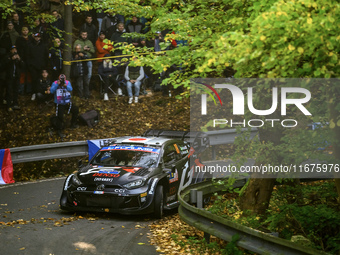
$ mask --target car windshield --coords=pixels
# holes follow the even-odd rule
[[[110,147],[105,147],[101,149],[99,153],[92,159],[91,163],[92,165],[113,166],[127,166],[152,167],[156,167],[157,160],[159,156],[160,149],[156,148],[136,146],[108,146]]]

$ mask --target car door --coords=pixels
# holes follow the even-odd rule
[[[177,201],[177,195],[181,182],[181,178],[184,177],[187,172],[186,170],[189,167],[187,155],[188,154],[188,150],[184,143],[180,141],[172,142],[168,144],[164,147],[164,151],[163,158],[165,169],[168,173],[169,179],[169,192],[167,195],[167,202]]]

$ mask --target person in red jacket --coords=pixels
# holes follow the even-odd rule
[[[96,54],[97,58],[101,58],[105,56],[106,54],[110,54],[110,50],[112,49],[112,46],[108,45],[108,46],[104,48],[105,45],[107,45],[104,41],[106,37],[104,32],[100,32],[100,33],[95,45],[96,49]],[[102,59],[98,59],[98,62],[102,62],[104,60]]]

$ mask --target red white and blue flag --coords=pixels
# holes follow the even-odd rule
[[[10,150],[8,149],[0,149],[0,184],[5,184],[14,183],[13,176],[13,165],[11,157]]]

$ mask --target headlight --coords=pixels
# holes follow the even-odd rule
[[[123,186],[129,189],[134,188],[136,188],[144,185],[144,181],[143,179],[139,179],[139,180],[134,181],[126,184],[124,185]]]
[[[75,185],[79,186],[83,184],[76,175],[73,175],[73,176],[72,180]]]

